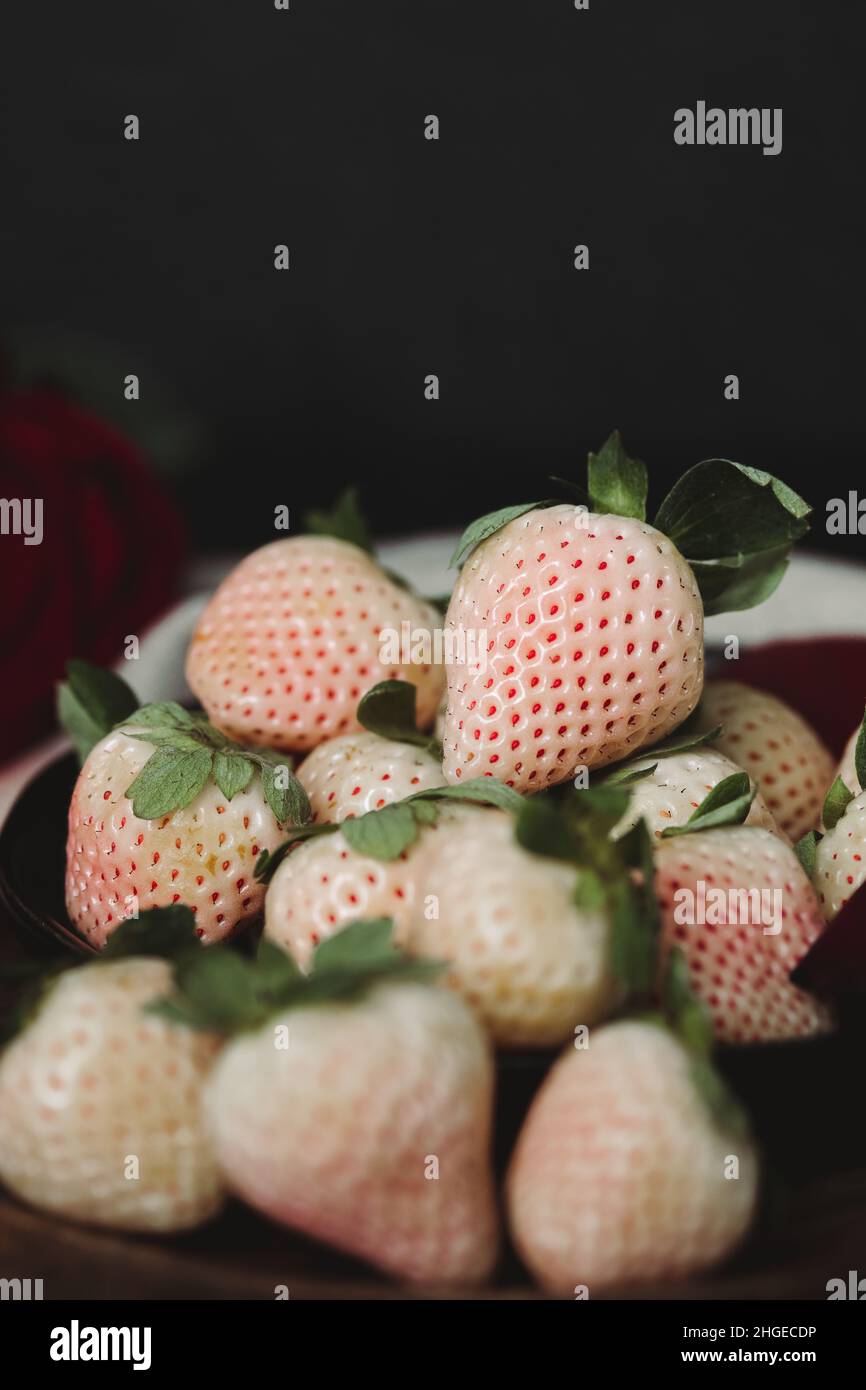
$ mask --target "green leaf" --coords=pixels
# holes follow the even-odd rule
[[[67,664],[67,677],[70,688],[80,703],[92,717],[109,730],[118,718],[122,718],[137,707],[138,701],[134,693],[126,682],[112,671],[79,659],[72,659]]]
[[[262,996],[276,1000],[285,997],[286,991],[300,984],[304,978],[299,966],[292,956],[268,937],[263,936],[260,940],[255,959],[255,971],[259,991]]]
[[[59,723],[72,742],[77,754],[79,763],[83,764],[91,750],[109,731],[91,717],[87,711],[80,703],[67,683],[60,683],[57,688],[56,712]]]
[[[418,838],[419,828],[411,805],[405,799],[356,818],[347,819],[341,823],[340,828],[346,841],[357,853],[383,861],[391,861],[397,858]]]
[[[822,819],[826,830],[832,830],[841,818],[850,802],[854,799],[853,794],[848,788],[840,776],[837,776],[827,794],[824,802]]]
[[[775,551],[767,551],[754,556],[725,557],[717,561],[689,560],[701,592],[705,616],[713,616],[720,613],[744,610],[764,602],[778,587],[788,567],[790,547],[786,545]]]
[[[135,710],[132,716],[127,716],[120,722],[141,728],[164,728],[190,732],[209,727],[203,717],[185,709],[178,702],[168,701],[148,703]]]
[[[378,966],[402,958],[393,943],[393,922],[389,917],[355,921],[322,942],[316,949],[313,956],[312,975],[319,974],[330,969]]]
[[[340,495],[332,509],[307,513],[304,519],[306,529],[309,533],[334,537],[353,544],[366,551],[372,553],[374,548],[372,537],[359,505],[359,496],[357,487],[348,487]]]
[[[393,924],[388,918],[352,923],[316,948],[311,973],[305,977],[293,959],[267,938],[261,942],[255,961],[221,944],[181,956],[174,968],[175,989],[172,995],[151,1005],[149,1010],[184,1026],[228,1033],[258,1028],[287,1008],[355,999],[377,982],[405,980],[428,980],[444,967],[440,962],[411,958],[393,946]]]
[[[322,943],[315,952],[311,972],[297,1001],[304,1003],[324,1003],[339,999],[353,999],[375,984],[387,981],[397,982],[410,980],[428,982],[445,968],[445,962],[410,957],[395,948],[393,942],[393,922],[389,919],[373,919],[353,922]]]
[[[408,800],[415,802],[423,800],[444,800],[465,801],[494,806],[506,810],[517,811],[524,803],[525,798],[512,788],[492,777],[480,776],[459,784],[425,789],[412,795]]]
[[[232,751],[218,750],[214,755],[213,775],[217,785],[227,800],[231,801],[235,795],[244,791],[254,773],[254,763],[242,755]]]
[[[193,751],[206,746],[203,740],[190,733],[184,731],[172,726],[156,726],[138,732],[132,727],[124,727],[124,732],[127,736],[149,744],[154,747],[167,747],[182,751]]]
[[[712,1052],[714,1041],[714,1032],[711,1018],[707,1010],[692,988],[688,965],[680,947],[673,947],[669,953],[662,988],[662,1000],[665,1016],[681,1041],[693,1052],[708,1055]]]
[[[814,873],[817,847],[820,837],[816,830],[810,830],[804,834],[794,846],[794,850],[807,876],[811,879]]]
[[[317,837],[336,833],[341,827],[335,823],[319,823],[315,824],[306,824],[297,828],[278,846],[273,851],[263,850],[257,859],[253,874],[256,881],[269,882],[279,866],[293,847],[298,843]]]
[[[515,519],[545,504],[537,501],[502,508],[478,518],[466,528],[450,560],[450,567],[459,566],[477,546]]]
[[[181,960],[176,967],[175,978],[178,991],[184,1003],[201,1021],[202,1025],[220,1032],[232,1032],[255,1026],[266,1018],[267,1010],[257,995],[255,970],[249,961],[231,948],[220,946],[211,946]]]
[[[81,762],[85,760],[92,747],[110,732],[116,723],[135,710],[138,704],[137,697],[124,680],[110,671],[79,659],[73,659],[67,663],[67,681],[58,685],[57,710],[59,722],[71,739]]]
[[[570,791],[564,796],[543,793],[527,800],[515,820],[515,839],[528,851],[574,864],[578,872],[572,899],[577,907],[590,911],[605,911],[610,927],[609,946],[611,970],[623,987],[625,995],[633,1001],[649,999],[656,982],[658,952],[659,916],[654,887],[653,847],[643,820],[619,841],[611,840],[610,833],[627,809],[630,797],[626,790],[602,788]]]
[[[715,785],[683,825],[667,827],[662,833],[662,839],[714,828],[742,824],[748,815],[756,793],[746,772],[738,771],[724,778]]]
[[[679,479],[661,505],[653,524],[667,535],[688,559],[710,560],[739,553],[750,555],[793,542],[806,533],[811,509],[807,503],[783,483],[768,473],[724,459],[709,459],[697,464]]]
[[[627,811],[630,800],[630,792],[607,783],[603,785],[575,790],[573,794],[576,803],[583,810],[590,811],[595,829],[600,830],[605,827],[608,834]]]
[[[719,781],[709,792],[689,818],[694,821],[723,807],[729,807],[748,795],[753,790],[747,772],[739,770]]]
[[[416,719],[417,687],[409,682],[400,680],[385,680],[372,687],[361,699],[357,708],[357,720],[363,727],[381,737],[423,747],[429,746],[430,737],[418,731]]]
[[[625,451],[619,431],[614,431],[605,442],[597,454],[590,452],[588,459],[588,478],[591,507],[597,512],[645,520],[648,485],[646,466],[639,460],[630,458]]]
[[[658,766],[657,762],[643,768],[632,768],[627,764],[623,764],[612,773],[604,777],[603,786],[610,786],[628,785],[645,779],[653,774]]]
[[[578,873],[573,895],[574,904],[579,908],[591,912],[602,911],[607,907],[608,895],[604,884],[598,874],[591,868],[581,867]]]
[[[668,536],[692,565],[704,597],[706,611],[714,613],[748,607],[762,600],[779,583],[790,546],[807,532],[811,507],[789,487],[768,473],[722,459],[708,459],[694,466],[676,483],[661,506],[653,524]]]
[[[109,937],[95,963],[136,956],[154,956],[170,959],[177,957],[186,951],[200,952],[202,948],[196,935],[194,915],[189,907],[182,904],[146,909],[137,918],[128,918],[122,921]]]
[[[202,789],[210,774],[213,761],[213,753],[204,747],[191,751],[181,751],[170,748],[159,748],[148,760],[125,792],[131,801],[135,816],[148,820],[158,819],[189,804]]]
[[[660,915],[655,890],[655,867],[652,838],[644,820],[640,819],[618,843],[621,860],[620,879],[614,904],[611,941],[611,962],[614,971],[624,988],[628,999],[633,1002],[648,1000],[652,995],[657,981],[660,928]],[[628,869],[637,870],[636,880],[628,873]]]
[[[144,1006],[144,1012],[161,1018],[173,1025],[199,1031],[214,1031],[209,1015],[198,1007],[179,996],[169,996],[153,1000]],[[208,949],[218,949],[213,947]]]
[[[310,820],[312,812],[306,791],[286,763],[271,763],[258,758],[259,762],[265,798],[277,821],[285,825],[304,825]]]
[[[865,713],[855,745],[854,759],[856,776],[862,791],[866,791],[866,715]]]
[[[560,803],[540,796],[536,796],[525,800],[516,817],[514,832],[517,842],[525,849],[535,854],[574,863],[578,861],[578,844]]]
[[[663,757],[692,750],[699,747],[711,744],[717,740],[723,732],[724,726],[720,724],[701,733],[696,732],[692,724],[694,714],[680,728],[676,733],[660,743],[653,746],[650,755],[655,758]],[[644,753],[638,757],[648,756]]]

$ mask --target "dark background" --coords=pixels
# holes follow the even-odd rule
[[[151,409],[158,378],[204,431],[172,481],[199,545],[239,548],[271,538],[274,503],[301,510],[357,480],[376,530],[395,533],[457,523],[500,504],[537,495],[542,474],[574,471],[615,425],[654,469],[656,498],[685,465],[718,454],[779,472],[818,505],[859,480],[863,382],[860,82],[843,70],[857,54],[856,5],[785,0],[649,3],[596,0],[582,13],[568,0],[293,0],[286,14],[266,0],[94,0],[81,4],[47,2],[7,13],[1,54],[5,130],[2,289],[8,335],[77,336],[105,345],[103,378],[121,422]],[[674,110],[706,103],[784,108],[782,153],[768,158],[757,148],[680,148],[673,143]],[[132,370],[142,377],[142,403],[122,402],[122,377]],[[830,539],[820,529],[814,539],[839,551],[863,549],[863,538]],[[274,271],[273,246],[288,243],[293,268]],[[589,244],[590,271],[573,270],[574,244]],[[742,399],[724,401],[723,377],[738,373]],[[141,117],[140,142],[122,138],[127,113]],[[422,138],[427,113],[441,118],[439,143]],[[441,400],[424,400],[425,374],[439,374]]]

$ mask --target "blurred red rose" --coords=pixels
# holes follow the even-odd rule
[[[120,659],[126,635],[139,635],[147,622],[161,613],[175,593],[184,547],[183,530],[174,506],[138,451],[121,435],[49,387],[33,387],[0,392],[0,499],[42,499],[42,543],[26,545],[24,535],[0,534],[0,761],[16,755],[53,726],[54,686],[72,655],[108,664]],[[2,514],[10,528],[13,515],[7,507]]]

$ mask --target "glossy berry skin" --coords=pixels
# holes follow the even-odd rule
[[[835,917],[866,880],[866,793],[860,792],[849,804],[837,824],[818,842],[813,879],[825,917],[828,922]]]
[[[576,906],[573,900],[578,876],[571,866],[527,852],[515,841],[513,817],[500,811],[464,807],[430,839],[413,899],[405,948],[414,955],[449,962],[444,981],[467,1000],[496,1043],[505,1047],[558,1045],[571,1036],[578,1025],[590,1025],[606,1015],[618,1000],[618,988],[610,966],[610,926],[605,912]]]
[[[433,721],[443,686],[442,667],[382,659],[387,653],[380,640],[387,629],[400,636],[402,622],[429,633],[441,625],[441,617],[433,607],[393,582],[365,552],[347,543],[322,536],[278,540],[250,554],[221,584],[198,622],[187,657],[186,677],[213,724],[239,743],[308,753],[325,740],[359,730],[355,712],[362,694],[384,679],[401,679],[416,685],[418,727],[428,727]]]
[[[360,732],[327,741],[310,753],[297,770],[297,777],[307,792],[315,821],[335,823],[376,810],[419,791],[445,784],[440,762],[425,750],[407,743],[382,738],[370,732]]]
[[[247,789],[229,801],[211,779],[187,806],[155,821],[138,818],[124,793],[154,750],[153,745],[116,730],[96,744],[83,765],[74,789],[69,810],[66,871],[66,907],[72,925],[96,947],[101,948],[122,919],[149,908],[183,902],[195,912],[197,930],[204,943],[220,940],[254,920],[261,913],[265,889],[253,876],[257,856],[265,849],[274,850],[286,833],[266,803],[259,776],[255,774]]]
[[[733,681],[707,681],[695,727],[708,730],[722,723],[725,729],[713,745],[747,771],[760,790],[779,828],[795,842],[806,832],[819,824],[825,792],[832,777],[833,763],[831,755],[805,720],[776,696]]]
[[[490,1154],[493,1073],[491,1057],[479,1027],[464,1004],[447,991],[422,984],[380,984],[361,1000],[289,1010],[258,1031],[239,1037],[225,1048],[208,1085],[207,1106],[217,1154],[231,1188],[267,1217],[358,1255],[399,1279],[429,1283],[477,1283],[489,1275],[497,1253],[498,1233]]]
[[[746,1136],[721,1130],[694,1081],[687,1052],[665,1029],[643,1022],[617,1022],[591,1032],[587,1050],[568,1049],[558,1060],[535,1097],[518,1140],[507,1178],[507,1206],[512,1235],[520,1255],[537,1280],[555,1293],[593,1297],[615,1288],[690,1277],[724,1259],[745,1237],[756,1205],[758,1166],[753,1144]],[[739,1161],[739,1176],[728,1179],[732,1157]]]
[[[0,1057],[0,1178],[13,1193],[33,1205],[65,1218],[129,1231],[167,1232],[192,1228],[215,1214],[223,1202],[223,1186],[202,1113],[202,1086],[219,1048],[219,1040],[210,1034],[181,1027],[143,1011],[146,1004],[170,992],[171,973],[166,961],[140,958],[94,964],[68,971],[57,980],[35,1016]]]
[[[661,912],[663,958],[671,945],[680,947],[688,964],[692,988],[708,1007],[718,1040],[733,1043],[761,1042],[813,1036],[828,1031],[833,1023],[825,1007],[813,996],[795,987],[788,978],[825,926],[816,895],[792,848],[768,830],[746,826],[692,832],[660,843],[656,850],[656,891]],[[711,906],[710,890],[725,892],[725,910],[719,913]],[[765,898],[731,897],[752,892]],[[700,908],[702,882],[705,907]]]
[[[715,750],[701,746],[694,749],[657,758],[649,754],[629,767],[635,771],[656,766],[648,776],[627,785],[631,798],[628,810],[614,831],[613,838],[619,839],[642,817],[655,838],[660,839],[666,829],[685,824],[713,788],[725,779],[741,770],[732,760]],[[779,833],[774,820],[761,794],[757,792],[744,824],[757,826]]]
[[[571,777],[579,766],[597,768],[625,757],[667,735],[690,714],[700,698],[703,679],[703,609],[695,578],[687,562],[665,536],[643,522],[558,506],[533,511],[514,520],[481,544],[465,563],[448,608],[446,628],[487,632],[485,659],[469,665],[451,664],[447,670],[448,702],[443,734],[445,776],[449,782],[491,774],[522,791],[536,791]]]

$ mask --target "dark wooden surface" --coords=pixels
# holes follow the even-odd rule
[[[0,1274],[43,1279],[46,1299],[274,1299],[277,1285],[285,1285],[292,1299],[354,1299],[459,1298],[504,1300],[542,1298],[508,1256],[500,1278],[484,1289],[444,1287],[407,1288],[386,1281],[350,1259],[274,1227],[234,1204],[218,1219],[191,1235],[164,1239],[134,1238],[57,1221],[0,1196]],[[807,1183],[793,1198],[773,1230],[759,1232],[728,1267],[703,1279],[620,1290],[614,1296],[650,1299],[826,1299],[826,1282],[866,1263],[866,1168]]]

